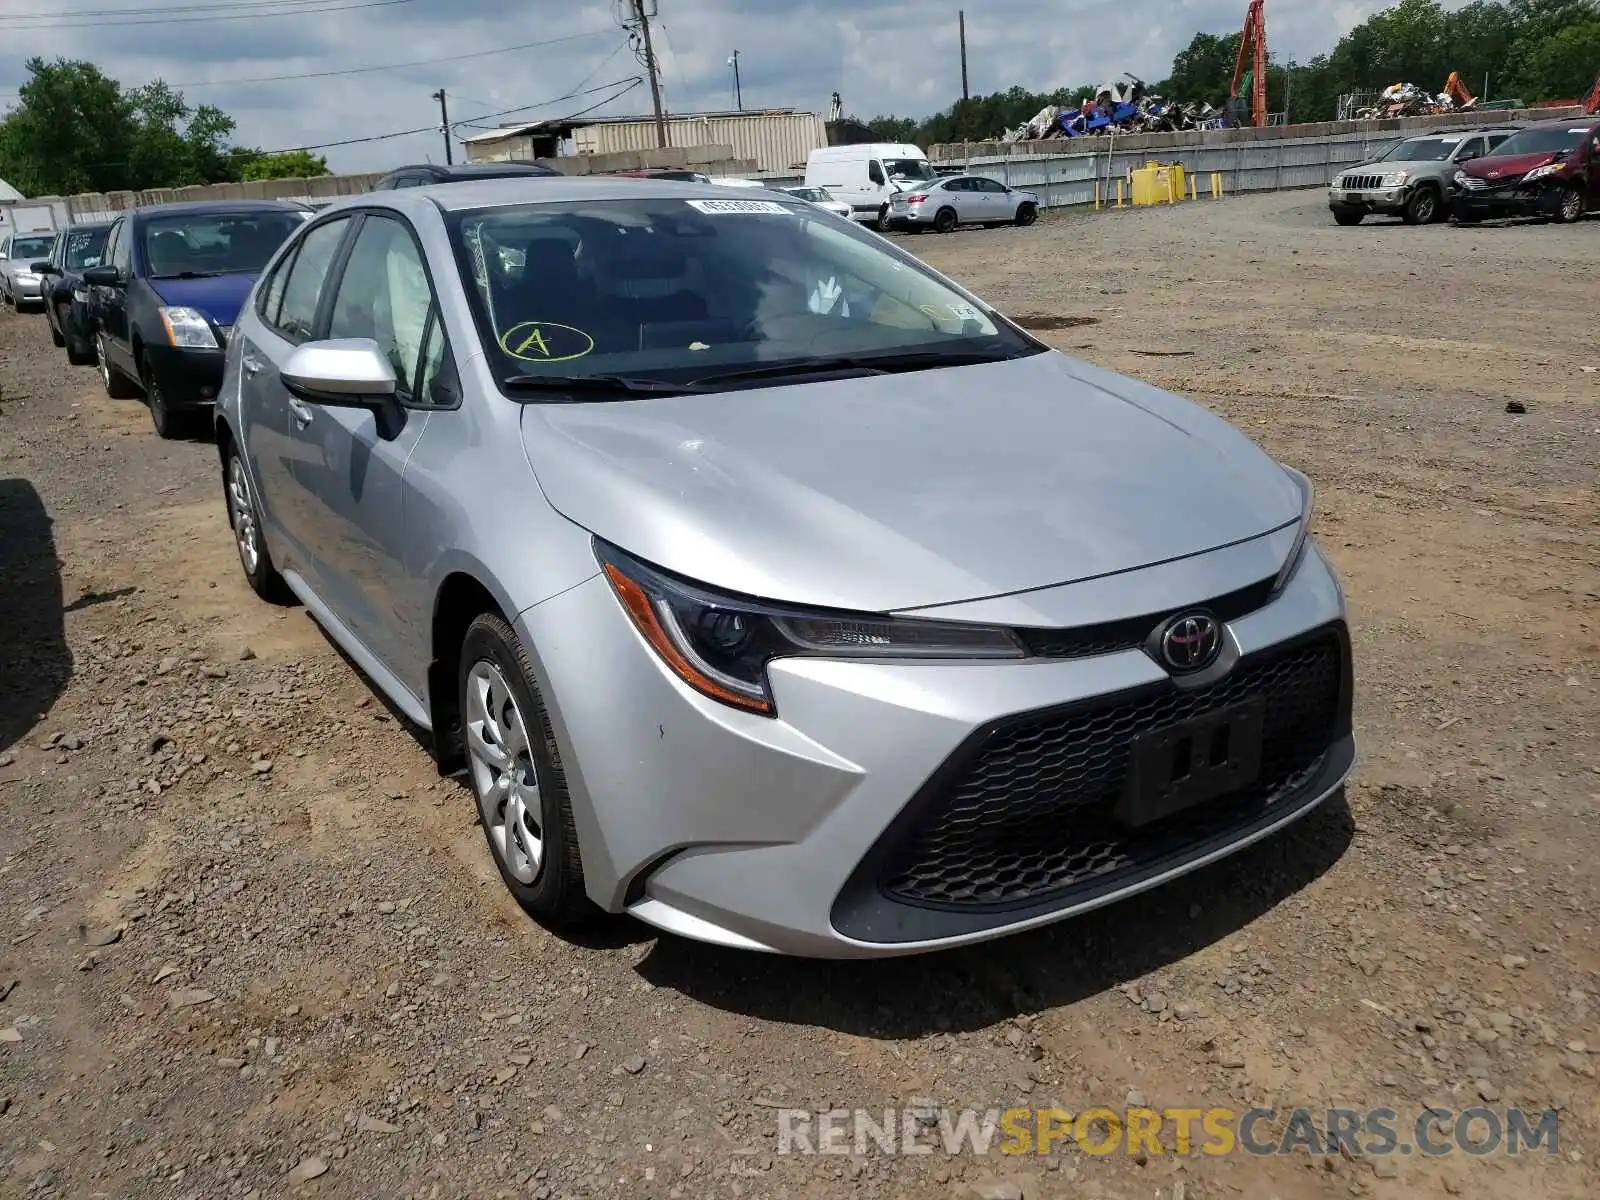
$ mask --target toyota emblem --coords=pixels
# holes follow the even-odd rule
[[[1220,651],[1222,642],[1220,623],[1207,613],[1191,613],[1177,616],[1165,627],[1160,640],[1160,652],[1165,664],[1175,672],[1186,673],[1201,670],[1215,661]]]

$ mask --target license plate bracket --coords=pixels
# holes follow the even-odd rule
[[[1221,709],[1137,736],[1130,744],[1129,766],[1124,786],[1113,813],[1118,821],[1133,828],[1147,825],[1249,785],[1260,775],[1265,711],[1264,702],[1253,700]]]

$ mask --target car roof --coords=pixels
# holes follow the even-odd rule
[[[1552,119],[1536,122],[1524,127],[1526,129],[1549,129],[1576,127],[1590,127],[1600,124],[1600,116],[1580,114],[1574,117],[1563,119]]]
[[[499,176],[512,177],[516,176],[541,177],[559,175],[558,171],[545,165],[526,161],[508,160],[495,162],[482,162],[444,165],[436,164],[413,164],[397,167],[385,174],[391,175],[403,171],[426,171],[435,175],[442,180],[456,180]]]
[[[100,229],[108,229],[112,223],[111,221],[95,221],[93,222],[76,222],[65,226],[61,232],[65,232]]]
[[[714,200],[726,203],[730,198],[730,189],[723,185],[603,175],[575,177],[564,176],[538,179],[508,177],[436,184],[342,197],[321,211],[326,212],[352,207],[379,205],[405,211],[424,201],[445,212],[521,204],[650,199]]]
[[[180,215],[198,216],[256,212],[308,212],[307,206],[290,201],[239,199],[224,201],[201,201],[179,202],[142,206],[126,211],[121,215],[138,217]]]

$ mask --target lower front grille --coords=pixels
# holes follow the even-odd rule
[[[1345,190],[1376,190],[1382,187],[1382,175],[1350,175],[1342,178],[1338,187]]]
[[[1168,683],[1086,706],[1024,715],[998,724],[950,763],[886,836],[879,885],[889,898],[925,905],[965,907],[1023,905],[1089,885],[1111,885],[1114,877],[1252,821],[1310,776],[1348,723],[1348,644],[1340,626],[1303,641],[1248,656],[1218,683],[1188,691]],[[1129,744],[1134,737],[1248,700],[1264,701],[1264,739],[1258,779],[1243,789],[1145,828],[1129,829],[1112,818],[1129,768]]]

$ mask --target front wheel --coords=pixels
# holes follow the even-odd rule
[[[95,346],[96,360],[104,389],[108,397],[115,399],[129,399],[138,395],[138,389],[110,364],[103,333],[96,336]]]
[[[1341,210],[1333,210],[1333,217],[1337,225],[1347,227],[1360,225],[1364,217],[1364,213]]]
[[[459,673],[461,729],[471,783],[484,833],[501,878],[517,902],[540,922],[552,926],[571,925],[594,912],[584,887],[577,833],[555,738],[530,661],[515,631],[496,613],[477,616],[464,636]]]
[[[1023,203],[1017,211],[1015,218],[1015,225],[1024,227],[1031,226],[1036,222],[1038,215],[1037,206],[1032,203]]]
[[[252,590],[263,599],[276,603],[286,602],[290,595],[287,586],[274,566],[263,535],[259,510],[240,451],[235,447],[229,452],[224,481],[228,520],[233,531],[242,567]]]
[[[1556,211],[1555,218],[1559,223],[1575,223],[1583,218],[1586,208],[1586,195],[1579,187],[1568,187],[1561,194]]]
[[[878,233],[887,234],[891,229],[890,209],[888,205],[884,205],[879,211],[874,223],[874,227]]]
[[[67,344],[63,331],[66,327],[66,317],[62,306],[58,306],[52,310],[56,319],[50,322],[52,341],[54,346],[60,348]]]
[[[192,414],[173,408],[147,354],[142,361],[142,371],[146,400],[155,430],[161,439],[171,440],[189,436],[194,426]]]
[[[1429,187],[1421,187],[1414,190],[1407,202],[1403,214],[1403,219],[1407,224],[1414,225],[1430,224],[1435,220],[1440,207],[1437,194]]]

